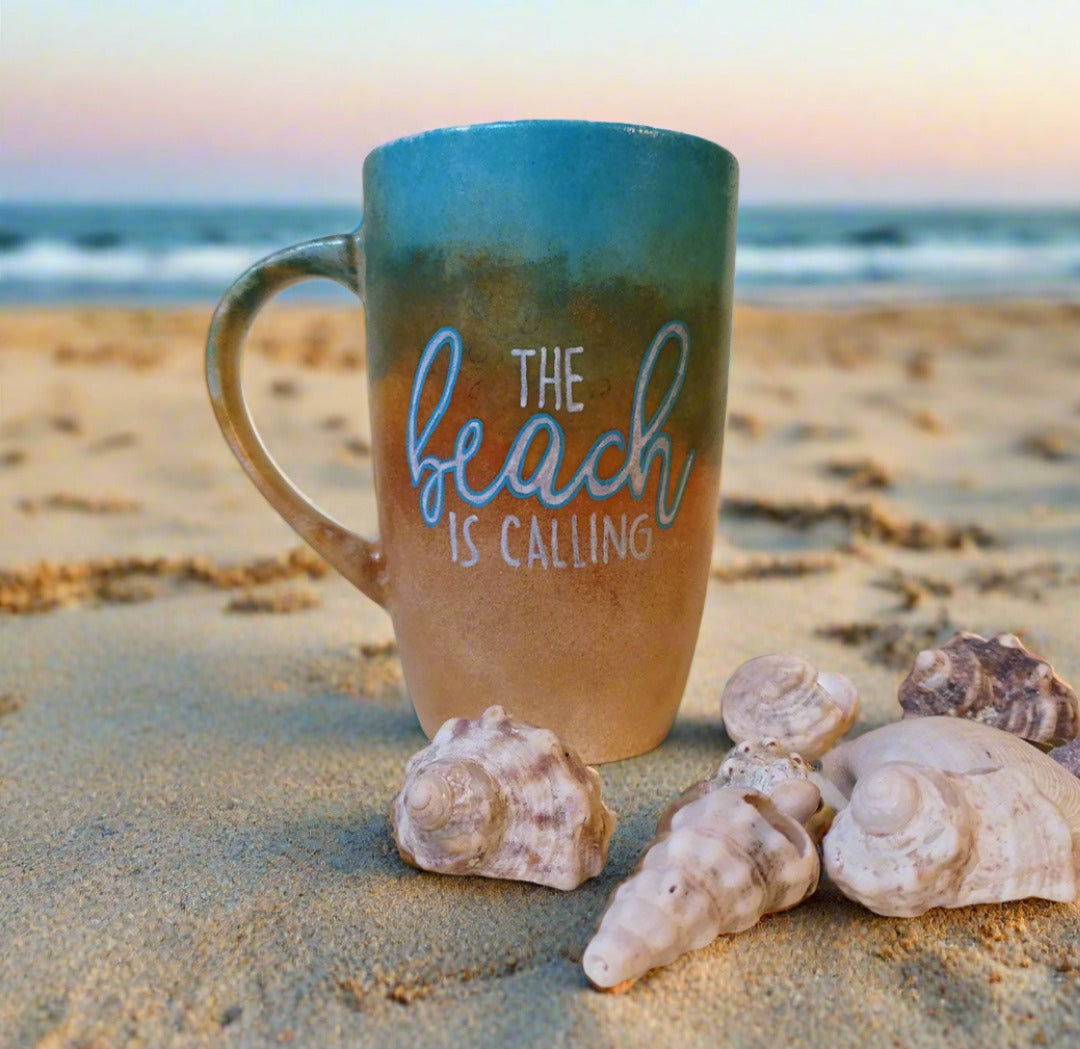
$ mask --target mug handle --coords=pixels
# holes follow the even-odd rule
[[[380,543],[359,536],[323,512],[290,482],[263,444],[250,414],[241,384],[241,362],[244,339],[258,310],[278,292],[304,279],[327,278],[345,287],[362,299],[363,273],[363,228],[354,233],[323,237],[286,248],[254,264],[238,278],[226,292],[216,310],[208,334],[206,357],[207,386],[216,418],[233,453],[258,490],[289,525],[332,566],[372,600],[385,607],[388,599],[386,567]]]

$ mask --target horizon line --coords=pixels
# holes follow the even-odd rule
[[[738,208],[759,208],[804,210],[835,208],[928,210],[979,210],[991,208],[1022,210],[1080,210],[1080,199],[1050,199],[1039,201],[1003,197],[971,201],[942,199],[928,200],[895,198],[891,199],[854,198],[844,199],[799,199],[765,198],[739,201]],[[8,197],[0,202],[0,207],[66,206],[79,207],[125,206],[139,208],[206,207],[320,208],[362,209],[362,201],[267,198],[180,198],[164,199],[109,197]]]

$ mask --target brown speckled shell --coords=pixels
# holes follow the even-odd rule
[[[907,678],[900,684],[898,696],[906,718],[939,715],[966,718],[995,727],[1037,743],[1061,743],[1080,735],[1080,701],[1072,687],[1055,675],[1050,665],[1026,649],[1013,634],[1000,634],[989,640],[972,633],[958,633],[943,648],[921,652]]]
[[[616,818],[602,801],[600,777],[552,732],[511,718],[501,707],[493,706],[477,719],[456,718],[446,722],[428,745],[409,760],[403,787],[392,805],[393,834],[403,860],[417,867],[434,872],[528,881],[568,891],[601,872]]]

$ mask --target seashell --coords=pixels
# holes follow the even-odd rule
[[[672,815],[668,829],[661,831],[647,848],[633,873],[616,888],[581,961],[589,982],[599,990],[621,991],[652,968],[668,964],[684,953],[704,947],[720,935],[748,930],[764,915],[795,906],[815,890],[821,872],[817,849],[801,822],[782,812],[766,795],[742,786],[719,787],[685,804]]]
[[[1015,734],[1036,743],[1061,743],[1080,735],[1080,700],[1073,689],[1055,674],[1051,665],[1026,649],[1015,635],[1002,633],[989,640],[972,633],[957,633],[943,648],[920,651],[908,676],[899,686],[899,698],[905,717],[939,715],[968,718]]]
[[[1035,897],[1071,903],[1078,893],[1071,828],[1061,813],[1020,768],[1006,767],[959,773],[905,761],[884,763],[857,781],[849,806],[838,815],[824,842],[824,859],[829,876],[843,893],[878,914],[903,917],[918,916],[935,907],[950,908]]]
[[[413,756],[406,766],[405,783],[392,804],[392,826],[399,853],[408,864],[430,871],[527,881],[569,891],[602,871],[616,817],[602,802],[600,777],[552,732],[511,718],[502,707],[492,706],[479,719],[454,718],[444,724],[428,746]]]
[[[822,803],[820,789],[810,780],[815,776],[813,768],[797,754],[788,751],[774,738],[758,741],[746,740],[730,749],[707,778],[692,785],[667,806],[659,818],[654,838],[669,830],[672,817],[682,807],[715,790],[730,786],[747,787],[769,796],[781,811],[805,824]]]
[[[1057,762],[1074,776],[1080,777],[1080,738],[1071,741],[1067,744],[1053,749],[1048,752],[1047,756]]]
[[[845,797],[851,797],[858,781],[887,763],[897,761],[920,763],[947,772],[964,773],[1005,766],[1019,770],[1055,806],[1071,829],[1080,848],[1080,781],[1057,762],[1019,737],[978,722],[944,716],[929,716],[890,723],[837,746],[822,757],[822,772]]]
[[[814,761],[851,727],[858,711],[858,696],[854,684],[842,674],[821,672],[806,660],[792,654],[771,654],[755,658],[741,665],[727,682],[721,697],[721,711],[726,732],[736,742],[751,739],[776,738],[783,747]]]

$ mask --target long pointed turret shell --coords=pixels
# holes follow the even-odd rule
[[[898,695],[905,716],[947,715],[975,720],[1039,743],[1061,743],[1080,735],[1080,700],[1073,689],[1055,674],[1049,663],[1027,650],[1015,635],[1002,633],[989,640],[973,633],[957,633],[943,648],[920,651],[907,678],[900,684]]]
[[[721,699],[721,708],[725,729],[735,742],[775,738],[784,747],[814,761],[851,727],[858,711],[858,694],[852,682],[841,674],[822,672],[802,658],[789,654],[769,654],[750,660],[739,667],[726,684]]]
[[[602,801],[599,774],[587,766],[553,732],[514,720],[497,705],[475,720],[458,718],[445,722],[428,746],[409,759],[404,786],[393,802],[392,828],[401,857],[408,863],[429,871],[528,881],[568,891],[601,872],[616,819]]]
[[[682,805],[647,848],[633,874],[617,887],[583,956],[582,965],[591,984],[602,990],[621,990],[652,968],[666,965],[684,953],[706,946],[721,934],[741,932],[753,926],[763,915],[795,906],[815,890],[821,872],[817,849],[801,822],[787,814],[762,793],[744,787],[730,786],[717,788]]]
[[[824,842],[824,858],[829,876],[843,893],[879,914],[906,917],[917,916],[932,908],[1014,900],[1033,896],[1064,902],[1075,900],[1077,888],[1071,828],[1063,816],[1022,771],[1012,766],[964,773],[950,772],[910,762],[886,762],[858,780],[849,805],[837,817]]]
[[[977,722],[943,716],[907,719],[889,724],[841,744],[822,757],[822,767],[825,775],[843,795],[850,797],[857,781],[888,762],[899,761],[916,762],[949,772],[968,772],[1007,765],[1023,773],[1059,811],[1072,829],[1073,836],[1080,844],[1080,781],[1059,764],[1018,736]]]

